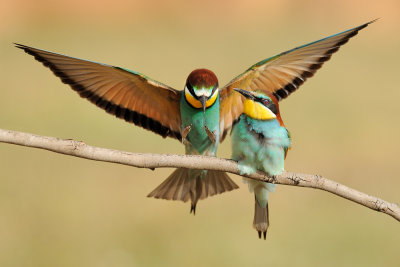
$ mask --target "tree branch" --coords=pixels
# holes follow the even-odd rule
[[[82,142],[71,140],[67,140],[51,137],[41,136],[25,133],[0,129],[0,142],[43,149],[59,153],[93,160],[117,163],[142,168],[147,168],[151,169],[168,167],[175,168],[181,167],[186,168],[197,169],[218,170],[240,175],[238,168],[237,162],[229,159],[225,159],[203,156],[178,155],[137,153],[128,152],[89,146]],[[284,172],[280,175],[273,178],[269,177],[264,173],[260,172],[253,174],[244,176],[254,179],[279,184],[314,188],[324,190],[374,210],[385,213],[400,221],[400,207],[396,204],[385,201],[379,198],[368,195],[318,175],[303,174],[288,172]]]

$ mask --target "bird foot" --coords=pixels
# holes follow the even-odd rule
[[[241,175],[245,174],[249,175],[255,173],[256,171],[256,169],[239,161],[238,164],[238,168]]]

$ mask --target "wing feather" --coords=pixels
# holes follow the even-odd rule
[[[318,69],[344,44],[359,31],[377,20],[374,20],[354,28],[284,52],[256,63],[243,73],[235,78],[220,90],[220,122],[221,142],[229,130],[243,111],[242,96],[234,91],[233,88],[238,88],[251,91],[258,90],[263,90],[267,93],[272,94],[279,101],[285,98],[298,89],[308,78],[313,76]]]
[[[168,136],[181,140],[181,123],[179,103],[181,92],[148,78],[142,74],[126,69],[95,62],[83,60],[19,44],[16,44],[17,47],[34,56],[36,60],[40,61],[65,83],[70,85],[72,89],[78,92],[80,96],[87,99],[107,112],[127,121],[154,132],[164,137]]]

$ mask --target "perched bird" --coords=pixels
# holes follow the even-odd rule
[[[205,69],[194,70],[187,78],[184,90],[180,91],[153,80],[142,74],[128,69],[80,59],[67,56],[19,44],[15,45],[51,69],[64,83],[68,84],[84,98],[113,115],[165,137],[172,137],[184,143],[186,154],[215,156],[218,144],[223,141],[226,135],[243,111],[243,97],[235,92],[234,87],[251,91],[259,89],[270,93],[279,101],[293,92],[325,62],[345,43],[362,29],[373,21],[310,44],[296,48],[256,63],[247,70],[220,89],[217,78],[212,71]],[[186,201],[191,200],[191,212],[195,212],[197,201],[201,199],[235,189],[237,185],[223,172],[176,169],[166,180],[150,193],[149,197]]]
[[[214,73],[205,69],[199,69],[192,72],[188,77],[184,91],[180,100],[180,117],[182,128],[182,140],[185,146],[186,154],[195,155],[200,155],[215,156],[219,142],[219,117],[220,108],[218,82]],[[197,201],[206,197],[232,190],[239,187],[223,172],[216,171],[196,170],[180,168],[174,172],[162,183],[147,196],[151,197],[186,201],[191,198],[191,211],[195,214]]]
[[[291,143],[289,132],[285,128],[279,112],[278,100],[271,94],[266,93],[262,91],[255,91],[251,92],[240,89],[234,89],[245,97],[243,113],[238,122],[232,129],[232,159],[237,160],[241,174],[251,174],[259,170],[264,172],[271,176],[275,176],[281,174],[284,169],[284,160]],[[262,232],[265,240],[268,226],[269,226],[268,201],[268,194],[274,192],[276,185],[243,177],[243,181],[248,184],[250,192],[254,192],[255,198],[255,211],[254,215],[253,226],[258,232],[260,239]]]
[[[18,44],[15,45],[20,48],[51,69],[56,76],[60,77],[63,82],[68,84],[83,97],[115,116],[154,132],[164,137],[168,136],[182,141],[185,146],[186,154],[215,156],[219,142],[219,115],[220,108],[218,79],[212,71],[205,69],[198,69],[191,72],[186,81],[184,91],[179,91],[149,78],[139,73],[127,69],[75,58]],[[191,201],[191,212],[195,213],[198,200],[238,188],[225,172],[215,171],[193,170],[182,168],[178,168],[168,178],[147,196],[171,200]]]
[[[229,109],[234,110],[239,110],[243,112],[238,121],[233,121],[235,125],[232,130],[232,158],[238,161],[240,170],[244,174],[249,174],[259,170],[263,171],[272,176],[280,174],[284,169],[284,159],[291,144],[289,132],[285,128],[279,112],[278,102],[292,93],[321,67],[324,62],[330,59],[331,55],[361,30],[377,20],[373,20],[357,27],[290,50],[264,60],[255,64],[225,87],[229,90],[240,92],[235,97],[244,96],[242,101],[235,100],[243,105],[238,109],[236,104]],[[269,225],[268,206],[268,194],[274,192],[276,185],[244,178],[244,182],[248,184],[250,191],[255,193],[255,212],[253,224],[260,238],[262,234],[266,239],[266,232]],[[223,96],[225,91],[221,91],[221,105],[228,102]],[[226,114],[223,110],[220,114]]]

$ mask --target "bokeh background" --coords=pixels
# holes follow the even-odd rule
[[[0,128],[79,140],[91,145],[137,152],[168,153],[183,153],[183,146],[175,140],[165,139],[113,117],[81,98],[30,56],[13,47],[12,41],[73,56],[130,68],[181,90],[189,71],[203,66],[214,71],[223,85],[256,62],[280,52],[356,26],[376,18],[381,19],[360,32],[295,93],[281,103],[282,116],[293,137],[293,148],[288,155],[286,167],[289,171],[320,174],[361,191],[398,203],[400,199],[399,159],[400,143],[400,92],[398,83],[400,55],[400,2],[395,0],[371,1],[291,1],[287,0],[273,1],[239,0],[233,1],[126,1],[122,0],[104,1],[0,0]],[[392,218],[322,191],[280,185],[270,199],[270,227],[267,241],[260,241],[252,228],[253,198],[238,176],[232,177],[242,188],[231,193],[212,197],[199,203],[197,216],[189,215],[189,204],[150,199],[145,196],[171,173],[171,169],[144,170],[114,164],[94,162],[34,149],[0,143],[0,266],[316,266],[399,266],[400,224]],[[230,157],[230,142],[229,137],[218,152],[221,157]]]

